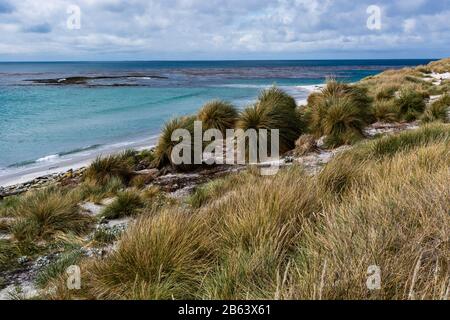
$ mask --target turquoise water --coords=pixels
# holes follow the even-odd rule
[[[349,83],[392,67],[423,64],[427,60],[374,60],[370,61],[298,61],[200,62],[142,62],[66,63],[0,63],[0,172],[47,161],[57,164],[58,158],[70,155],[74,157],[79,153],[85,155],[97,149],[120,144],[145,139],[150,143],[154,141],[164,122],[172,117],[193,113],[207,101],[213,99],[223,99],[231,101],[241,108],[251,103],[262,88],[275,84],[279,85],[299,100],[306,99],[308,92],[303,86],[323,83],[328,76],[333,76]],[[80,84],[50,84],[47,80],[64,79],[74,76],[88,77]]]

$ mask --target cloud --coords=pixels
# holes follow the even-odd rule
[[[279,58],[406,57],[420,56],[437,57],[450,54],[450,25],[450,1],[420,0],[363,0],[359,1],[349,0],[185,0],[57,0],[50,1],[30,0],[0,0],[0,30],[7,28],[10,32],[3,34],[0,49],[0,59],[40,59],[46,57],[61,59],[176,59]],[[374,4],[382,9],[381,30],[368,30],[367,25],[367,7]],[[67,6],[76,4],[81,8],[81,30],[71,30],[66,27],[68,18]],[[11,55],[11,48],[17,48],[17,55]],[[41,46],[44,40],[47,46]]]
[[[15,9],[15,8],[12,4],[5,0],[0,0],[0,14],[10,13],[14,11]]]
[[[41,24],[25,27],[23,30],[28,33],[49,33],[53,30],[52,29],[51,25],[47,23],[42,23],[44,24]]]

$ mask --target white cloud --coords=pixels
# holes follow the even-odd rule
[[[278,54],[296,55],[320,52],[331,54],[345,49],[357,56],[358,52],[387,50],[412,52],[416,49],[423,49],[423,39],[429,41],[429,47],[439,48],[441,52],[449,52],[450,28],[448,22],[450,18],[450,1],[418,0],[376,1],[383,9],[382,30],[376,32],[366,29],[367,6],[374,4],[374,0],[364,0],[356,2],[352,0],[130,0],[57,0],[50,1],[30,0],[0,0],[0,31],[2,35],[0,50],[0,58],[11,58],[16,54],[17,59],[43,58],[49,53],[57,57],[72,59],[108,59],[123,58],[123,52],[130,52],[126,58],[169,56],[192,58],[196,57],[223,58],[251,53],[255,56],[276,53],[274,58],[282,57]],[[67,7],[74,4],[81,7],[82,23],[80,31],[66,29]],[[221,52],[222,57],[217,57],[217,52]]]

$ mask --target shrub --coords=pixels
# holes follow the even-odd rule
[[[124,184],[127,184],[133,175],[133,158],[131,158],[132,154],[128,151],[122,154],[118,155],[112,155],[101,158],[99,157],[89,166],[84,175],[85,179],[92,181],[100,185],[107,184],[109,180],[113,178],[117,178],[121,180]]]
[[[372,108],[372,112],[376,120],[382,122],[395,122],[399,120],[399,110],[397,105],[394,100],[378,100],[376,101],[375,101]]]
[[[412,120],[416,120],[422,113],[425,109],[426,105],[423,94],[412,90],[402,90],[399,97],[395,100],[400,113],[404,119],[409,121]]]
[[[424,122],[430,122],[439,121],[446,122],[449,120],[450,104],[450,95],[444,95],[443,97],[427,106],[424,113],[422,118],[420,119]]]
[[[11,226],[11,231],[15,238],[20,241],[33,240],[48,240],[52,239],[60,233],[68,233],[81,234],[88,230],[89,226],[93,221],[90,217],[82,214],[77,204],[78,200],[59,190],[51,189],[45,189],[26,194],[14,210],[13,213],[16,218],[15,222]]]
[[[139,191],[135,190],[128,190],[122,192],[118,194],[116,199],[103,210],[102,216],[108,219],[116,219],[124,217],[133,216],[139,213],[139,209],[143,208],[145,204],[139,193]]]
[[[255,129],[257,132],[261,129],[278,129],[280,137],[280,152],[283,153],[293,149],[297,138],[301,133],[301,124],[297,113],[295,100],[278,88],[273,88],[263,91],[260,95],[257,103],[253,106],[249,107],[242,112],[236,127],[243,130]]]
[[[192,167],[190,166],[175,166],[172,162],[172,152],[174,147],[179,144],[183,140],[181,139],[172,142],[172,135],[176,130],[181,129],[187,130],[191,136],[191,142],[193,145],[194,139],[193,140],[194,132],[194,122],[196,118],[191,116],[192,117],[186,117],[176,118],[169,121],[165,124],[160,136],[158,144],[155,150],[155,161],[154,163],[156,167],[161,168],[168,165],[182,169]],[[192,145],[192,150],[194,149]]]
[[[203,130],[216,129],[220,130],[224,138],[226,137],[226,129],[234,129],[238,117],[238,113],[235,107],[231,104],[223,101],[216,100],[208,103],[203,106],[200,110],[197,116],[197,119],[202,122]]]

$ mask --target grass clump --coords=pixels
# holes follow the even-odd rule
[[[74,197],[77,197],[82,200],[91,201],[95,203],[99,204],[106,198],[115,196],[120,191],[125,188],[125,186],[122,181],[122,180],[116,177],[113,177],[106,182],[106,184],[99,184],[94,181],[90,180],[85,181],[80,185],[72,191]]]
[[[384,122],[395,122],[399,120],[399,109],[397,105],[394,100],[388,100],[382,99],[384,100],[379,100],[375,101],[372,107],[372,111],[373,115],[377,121]]]
[[[92,221],[90,217],[82,214],[78,205],[78,199],[70,196],[66,193],[60,190],[50,188],[29,193],[22,197],[19,204],[14,208],[13,213],[15,220],[10,229],[15,238],[20,241],[31,240],[49,240],[53,239],[61,233],[68,233],[81,234],[88,230],[89,226]]]
[[[270,130],[268,132],[269,135],[271,129],[278,129],[280,141],[280,152],[283,153],[293,149],[296,140],[302,132],[301,123],[296,110],[296,103],[294,99],[280,89],[273,87],[270,89],[262,91],[256,104],[244,110],[241,114],[237,124],[238,129],[246,130],[253,129],[257,132],[262,129]]]
[[[355,142],[363,137],[363,129],[369,119],[368,107],[370,103],[370,100],[365,89],[358,87],[353,87],[343,83],[338,82],[334,80],[329,80],[327,85],[315,99],[313,99],[311,104],[307,106],[310,113],[310,130],[316,137],[327,136],[326,143],[329,147],[335,147],[344,144],[350,144]]]
[[[94,261],[86,270],[84,281],[88,296],[92,296],[102,299],[190,299],[198,295],[197,289],[202,280],[202,275],[206,270],[212,254],[207,235],[208,231],[201,220],[181,212],[177,213],[164,212],[157,216],[142,218],[124,234],[115,251],[105,259]]]
[[[353,150],[345,152],[337,157],[336,160],[327,165],[324,169],[318,176],[318,182],[324,194],[327,193],[340,196],[357,185],[363,186],[362,180],[364,176],[365,168],[370,161],[379,161],[393,156],[400,153],[410,152],[415,149],[439,143],[446,144],[450,143],[450,127],[445,125],[432,124],[413,131],[406,131],[398,134],[381,137],[374,140],[363,143]]]
[[[204,130],[213,129],[218,129],[222,134],[225,138],[227,129],[234,129],[236,122],[238,118],[238,113],[236,108],[230,103],[223,101],[217,100],[209,102],[202,107],[198,113],[197,117],[198,121],[201,121]]]
[[[99,157],[89,166],[84,175],[85,179],[93,182],[97,184],[102,185],[107,184],[112,178],[116,178],[121,180],[123,184],[127,184],[130,180],[133,175],[133,165],[135,153],[131,151],[127,151],[119,155],[112,155],[104,157],[103,158]]]
[[[422,93],[412,90],[402,90],[399,96],[396,100],[396,104],[401,115],[404,120],[410,121],[418,119],[425,109],[426,105],[424,96]]]
[[[105,208],[101,215],[107,219],[116,219],[126,217],[133,216],[139,213],[139,210],[143,208],[145,204],[141,196],[137,190],[125,190],[127,191],[120,192],[115,200]]]
[[[4,271],[13,269],[17,264],[17,259],[19,258],[18,251],[15,245],[11,242],[7,240],[1,240],[0,238],[0,271]]]
[[[428,105],[421,119],[425,123],[438,121],[445,122],[449,122],[450,102],[450,95],[446,94],[438,100]]]
[[[178,140],[172,141],[172,136],[176,130],[187,130],[191,138],[191,142],[193,145],[194,128],[194,122],[196,119],[196,117],[189,116],[191,117],[182,117],[173,119],[169,121],[165,124],[163,128],[160,136],[159,141],[155,150],[155,156],[154,165],[159,168],[161,168],[170,165],[179,169],[181,169],[192,166],[175,166],[172,162],[172,152],[174,147],[179,144],[183,140],[178,136]],[[192,150],[195,148],[191,144]],[[193,155],[191,155],[191,160],[193,160]]]
[[[310,130],[316,137],[327,136],[326,142],[329,147],[333,147],[345,144],[351,144],[363,137],[363,130],[369,118],[368,111],[368,107],[370,101],[365,89],[354,87],[338,82],[334,80],[330,80],[320,94],[307,107],[310,111]]]

